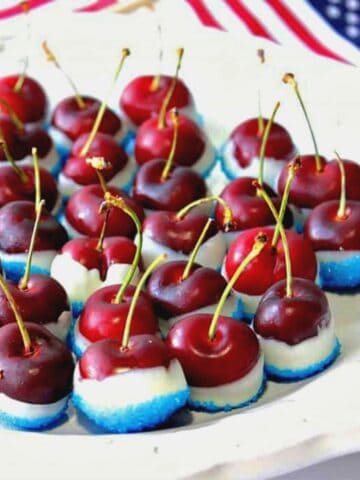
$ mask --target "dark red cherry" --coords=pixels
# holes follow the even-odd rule
[[[171,352],[180,362],[189,385],[201,387],[215,387],[239,380],[249,373],[259,360],[260,354],[259,343],[256,336],[250,328],[243,322],[236,321],[229,317],[220,316],[218,322],[215,336],[213,340],[209,339],[208,332],[213,315],[205,314],[193,314],[185,317],[172,327],[166,340],[166,344]]]
[[[92,237],[99,237],[103,224],[104,216],[99,214],[99,210],[104,200],[104,193],[100,185],[94,185],[96,184],[83,187],[71,196],[65,210],[66,219],[72,227],[76,229],[81,234]],[[121,210],[116,208],[112,208],[109,215],[108,225],[106,231],[106,236],[124,236],[133,237],[137,231],[131,218]],[[121,196],[126,202],[136,213],[142,222],[144,214],[142,207],[135,201],[127,196],[124,192],[117,188],[109,186],[108,190],[112,195]]]
[[[169,90],[172,81],[172,77],[165,75],[161,75],[159,87],[152,92],[151,86],[155,76],[150,75],[148,76],[142,76],[134,78],[125,88],[122,93],[120,99],[120,107],[126,115],[136,126],[140,125],[152,116],[159,113],[163,102]],[[171,98],[167,109],[170,110],[175,107],[179,109],[193,106],[192,97],[188,89],[182,80],[178,79],[174,92]]]
[[[56,402],[70,394],[72,390],[74,363],[72,355],[65,344],[40,325],[26,322],[26,327],[30,336],[32,349],[31,353],[25,353],[23,342],[17,323],[10,323],[0,328],[0,369],[1,375],[0,392],[15,400],[32,404],[47,404]]]
[[[79,362],[80,372],[82,378],[99,380],[103,380],[107,377],[118,374],[123,369],[142,369],[158,367],[163,367],[168,368],[173,357],[164,344],[158,336],[143,334],[145,335],[135,335],[130,337],[128,347],[123,348],[121,344],[121,340],[115,339],[106,339],[89,346],[82,357]]]
[[[330,314],[328,302],[326,296],[320,288],[310,280],[298,278],[293,278],[292,283],[292,297],[286,297],[286,281],[282,280],[271,286],[265,293],[261,300],[257,309],[254,321],[254,328],[256,333],[262,337],[268,339],[272,339],[283,342],[289,345],[295,345],[307,339],[317,336],[320,329],[327,327],[330,322]]]
[[[189,168],[172,165],[168,177],[163,181],[161,177],[166,161],[158,159],[148,162],[141,167],[137,173],[134,181],[132,193],[134,199],[140,203],[145,208],[157,210],[177,211],[193,201],[201,198],[206,195],[206,186],[205,182],[199,174]]]

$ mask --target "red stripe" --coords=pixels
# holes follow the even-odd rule
[[[192,8],[203,25],[209,27],[216,28],[220,30],[225,30],[225,28],[219,23],[206,6],[202,0],[186,0],[187,2]]]
[[[0,9],[0,19],[4,19],[12,17],[21,14],[23,14],[23,8],[20,3],[19,1],[15,6],[6,8],[4,9]],[[32,9],[38,8],[54,1],[55,0],[29,0],[29,8]]]
[[[109,7],[117,3],[117,0],[98,0],[86,6],[78,8],[73,11],[77,12],[86,12],[88,13],[100,11]]]
[[[351,63],[328,48],[315,37],[312,33],[293,13],[281,0],[266,0],[268,4],[276,13],[293,33],[305,44],[313,51],[318,54],[327,57],[349,64]]]
[[[265,27],[251,11],[243,4],[241,0],[225,0],[225,2],[238,18],[243,21],[248,29],[253,35],[265,38],[274,42],[278,43],[277,41]]]

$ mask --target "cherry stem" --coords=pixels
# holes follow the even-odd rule
[[[133,1],[124,5],[120,5],[114,8],[114,12],[124,14],[131,13],[139,8],[144,7],[146,7],[150,9],[150,10],[154,10],[154,0],[133,0]]]
[[[105,206],[119,208],[130,217],[133,221],[135,225],[137,232],[138,239],[136,248],[136,252],[132,263],[130,268],[127,273],[124,280],[120,286],[115,298],[114,303],[118,304],[122,302],[123,297],[126,290],[134,276],[137,268],[140,262],[141,257],[142,245],[142,229],[141,222],[135,211],[130,208],[126,203],[122,197],[116,197],[107,192],[104,194]]]
[[[224,218],[223,225],[225,232],[228,231],[232,223],[233,216],[232,211],[230,207],[225,200],[218,196],[214,195],[206,197],[194,201],[190,203],[177,212],[176,217],[179,220],[186,216],[192,209],[198,206],[208,203],[216,201],[221,204],[224,209]]]
[[[209,218],[202,231],[189,258],[186,265],[181,278],[182,281],[187,279],[190,273],[192,267],[195,261],[195,259],[207,233],[213,220]]]
[[[261,185],[263,184],[264,170],[264,164],[265,152],[268,139],[276,114],[280,107],[280,102],[277,102],[275,106],[271,116],[266,125],[264,132],[262,136],[262,140],[259,155],[259,171],[258,180]]]
[[[297,159],[293,162],[288,165],[288,174],[284,189],[279,212],[278,217],[279,215],[279,221],[276,225],[275,232],[272,241],[272,247],[276,247],[280,233],[279,224],[283,225],[283,222],[287,206],[292,183],[294,179],[296,172],[300,166],[300,161],[301,160]]]
[[[254,243],[251,250],[238,267],[232,276],[222,294],[219,302],[216,308],[211,321],[208,332],[208,337],[211,342],[214,338],[216,333],[217,324],[223,307],[233,287],[240,276],[244,271],[249,264],[258,256],[266,244],[267,240],[267,236],[263,233],[259,233],[254,240]]]
[[[256,182],[254,182],[260,194],[270,209],[277,223],[283,245],[284,254],[285,258],[286,276],[286,296],[290,299],[292,296],[292,271],[290,253],[286,235],[285,230],[281,222],[277,211],[271,199],[263,187]]]
[[[105,217],[100,234],[97,245],[96,246],[96,250],[101,253],[102,251],[103,253],[103,245],[105,237],[106,230],[108,222],[110,211],[108,208],[105,213]]]
[[[262,136],[264,131],[264,120],[262,115],[261,104],[261,93],[259,88],[258,93],[258,136]],[[261,64],[265,64],[265,53],[263,49],[258,49],[257,51],[257,55],[259,59]]]
[[[177,56],[177,62],[175,74],[172,79],[171,84],[163,102],[160,111],[158,121],[158,128],[161,129],[165,127],[166,123],[165,124],[166,113],[171,99],[176,87],[178,79],[179,72],[181,67],[182,58],[184,53],[184,48],[178,48],[176,52]]]
[[[12,107],[7,101],[2,98],[0,98],[0,104],[4,106],[6,109],[9,115],[11,120],[19,131],[23,131],[24,129],[24,125],[23,123],[18,116],[15,111]]]
[[[81,110],[85,108],[86,105],[75,84],[71,77],[64,71],[53,52],[48,46],[47,41],[42,42],[42,47],[45,53],[47,61],[52,62],[56,68],[60,70],[73,90],[75,99],[79,109]]]
[[[91,131],[80,153],[80,156],[83,157],[87,155],[90,148],[99,129],[102,120],[106,111],[107,106],[114,87],[124,64],[126,58],[130,55],[130,51],[128,48],[124,48],[122,51],[121,57],[116,69],[113,79],[110,85],[107,93],[103,101],[100,106]]]
[[[35,212],[36,210],[36,213],[40,206],[41,198],[41,185],[40,172],[39,161],[37,153],[37,148],[33,146],[32,151],[32,156],[34,169],[35,179]]]
[[[1,128],[0,129],[0,146],[2,147],[6,160],[8,161],[15,172],[19,177],[22,182],[25,183],[28,181],[28,176],[23,169],[18,166],[15,161],[10,152],[6,141]]]
[[[8,302],[14,314],[18,327],[20,331],[24,347],[25,354],[29,354],[31,351],[31,340],[28,332],[26,328],[18,307],[13,296],[10,291],[9,287],[4,277],[0,273],[0,287],[3,291]]]
[[[93,167],[94,168],[99,181],[99,183],[102,189],[104,194],[108,193],[107,192],[107,184],[105,179],[101,171],[107,168],[108,166],[107,162],[105,161],[104,157],[91,157],[86,159],[86,163]]]
[[[34,225],[30,242],[26,263],[25,270],[24,274],[20,281],[18,285],[19,289],[23,290],[27,289],[29,279],[30,275],[32,260],[33,253],[35,245],[36,237],[41,217],[42,211],[45,201],[41,200],[37,209],[36,210],[36,216]]]
[[[136,305],[142,289],[146,282],[148,278],[157,267],[161,263],[166,260],[167,256],[166,254],[161,254],[153,260],[144,273],[141,278],[135,290],[130,306],[127,316],[124,329],[122,340],[122,348],[127,348],[130,336],[130,332],[131,324]]]
[[[173,138],[171,148],[169,153],[168,158],[164,166],[161,176],[161,181],[163,182],[167,179],[173,163],[174,157],[176,152],[176,148],[178,139],[179,121],[179,115],[177,109],[173,108],[170,113],[174,128],[173,131]]]
[[[322,169],[322,165],[316,140],[314,133],[307,111],[301,95],[299,89],[298,84],[293,73],[286,73],[283,78],[283,82],[290,85],[293,89],[297,97],[304,114],[307,123],[312,139],[315,152],[315,157],[316,171],[321,173]]]
[[[337,218],[342,220],[347,218],[346,211],[346,175],[344,165],[342,160],[337,151],[334,151],[335,155],[336,155],[340,171],[341,179],[341,190],[340,195],[339,206],[337,214]]]
[[[22,73],[19,75],[17,80],[13,89],[15,93],[19,93],[21,90],[23,86],[26,77],[26,73],[28,68],[29,60],[28,53],[25,59]],[[29,2],[27,1],[22,1],[21,4],[22,10],[26,17],[27,21],[26,27],[27,29],[27,36],[28,46],[29,48],[30,40],[30,27],[29,16],[28,14],[30,9]]]
[[[158,24],[157,27],[158,38],[159,44],[159,71],[161,72],[162,68],[163,53],[162,42],[162,29],[160,24]],[[154,76],[152,82],[150,86],[150,91],[153,92],[157,91],[159,89],[161,78],[161,73],[159,73],[158,74]]]

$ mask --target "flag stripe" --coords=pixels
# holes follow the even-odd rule
[[[205,5],[203,0],[186,0],[189,5],[190,5],[201,22],[205,26],[219,29],[220,30],[225,30],[224,28],[216,19]]]
[[[248,29],[253,35],[268,39],[276,43],[278,43],[276,39],[272,35],[266,28],[250,10],[239,0],[225,0],[225,2],[238,18],[244,22]]]
[[[117,0],[98,0],[86,6],[78,8],[73,11],[77,12],[86,12],[88,13],[97,12],[107,8],[117,3]]]
[[[23,8],[19,2],[14,6],[3,9],[0,9],[0,19],[4,19],[12,17],[21,14],[23,14]],[[55,0],[30,0],[29,3],[30,9],[33,9],[38,8],[54,1]]]
[[[351,63],[322,44],[281,0],[267,0],[267,3],[282,20],[291,31],[305,44],[316,53],[345,63]]]

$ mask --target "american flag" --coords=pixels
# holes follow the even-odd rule
[[[316,54],[346,63],[360,64],[360,0],[172,0],[178,2],[183,2],[183,8],[191,10],[203,26],[236,33],[240,30],[276,43],[290,46],[295,45],[304,47]],[[68,6],[76,13],[94,13],[105,10],[113,11],[115,5],[129,4],[137,0],[72,0]],[[1,0],[0,19],[6,19],[22,13],[21,2],[5,0]],[[29,7],[33,9],[47,6],[61,0],[28,0]],[[162,2],[171,0],[156,0]]]

